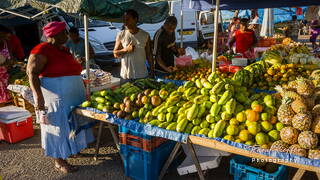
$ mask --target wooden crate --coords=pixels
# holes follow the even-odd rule
[[[35,107],[26,100],[19,94],[15,93],[12,92],[13,101],[15,106],[20,107],[21,107],[27,110],[31,113],[34,113],[35,112],[34,108]]]

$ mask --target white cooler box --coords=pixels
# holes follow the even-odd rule
[[[26,110],[25,109],[14,106],[8,106],[0,108],[0,140],[2,140],[6,141],[10,143],[15,143],[25,139],[33,136],[34,135],[33,122],[31,114]]]

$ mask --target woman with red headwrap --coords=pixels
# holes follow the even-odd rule
[[[40,112],[47,112],[47,121],[41,122],[41,133],[42,145],[46,156],[54,157],[55,167],[62,171],[67,173],[76,171],[78,169],[68,164],[65,159],[72,155],[79,153],[81,149],[86,148],[88,143],[93,142],[93,136],[90,129],[80,131],[75,137],[70,135],[75,134],[72,129],[74,125],[74,120],[70,118],[71,107],[78,105],[85,100],[85,89],[80,74],[82,69],[81,65],[77,62],[67,48],[63,46],[68,39],[65,22],[51,22],[43,28],[44,35],[47,37],[48,41],[37,45],[31,52],[28,62],[27,69],[30,85],[33,91],[35,102],[35,108]]]

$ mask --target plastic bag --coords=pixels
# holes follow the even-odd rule
[[[200,57],[198,52],[194,49],[191,47],[187,47],[185,50],[185,56],[191,56],[192,58],[192,60],[199,59],[199,57]]]
[[[181,56],[177,58],[176,59],[176,66],[184,67],[185,66],[191,66],[192,64],[192,57],[190,56]]]

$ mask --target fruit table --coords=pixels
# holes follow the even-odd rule
[[[214,149],[228,152],[256,159],[261,159],[280,164],[292,167],[299,169],[298,170],[293,178],[295,180],[301,179],[301,178],[306,171],[311,171],[316,172],[318,179],[320,179],[320,166],[315,166],[303,164],[287,160],[282,160],[274,156],[268,156],[264,154],[258,153],[252,147],[252,150],[240,148],[227,143],[225,140],[219,141],[220,140],[206,138],[192,135],[187,135],[186,141],[177,142],[174,148],[166,162],[160,174],[159,179],[163,178],[169,166],[175,157],[182,144],[183,143],[187,144],[190,150],[192,158],[194,162],[198,172],[200,179],[204,179],[204,177],[198,160],[193,145],[198,145]],[[116,124],[118,123],[113,123],[108,120],[108,114],[104,113],[99,113],[84,109],[77,108],[75,112],[80,115],[95,119],[101,121],[99,122],[104,122],[108,123],[110,129],[114,140],[117,145],[118,143],[118,139],[111,124]],[[100,136],[101,138],[102,123],[100,123],[99,132],[97,141],[96,152],[96,157],[99,150]],[[172,136],[167,139],[173,140],[177,140],[172,138]],[[154,134],[154,136],[162,137],[164,136],[158,136],[158,134]],[[147,126],[146,124],[141,126]],[[171,131],[165,130],[163,130],[169,132]],[[320,161],[320,160],[313,160],[316,161]]]

